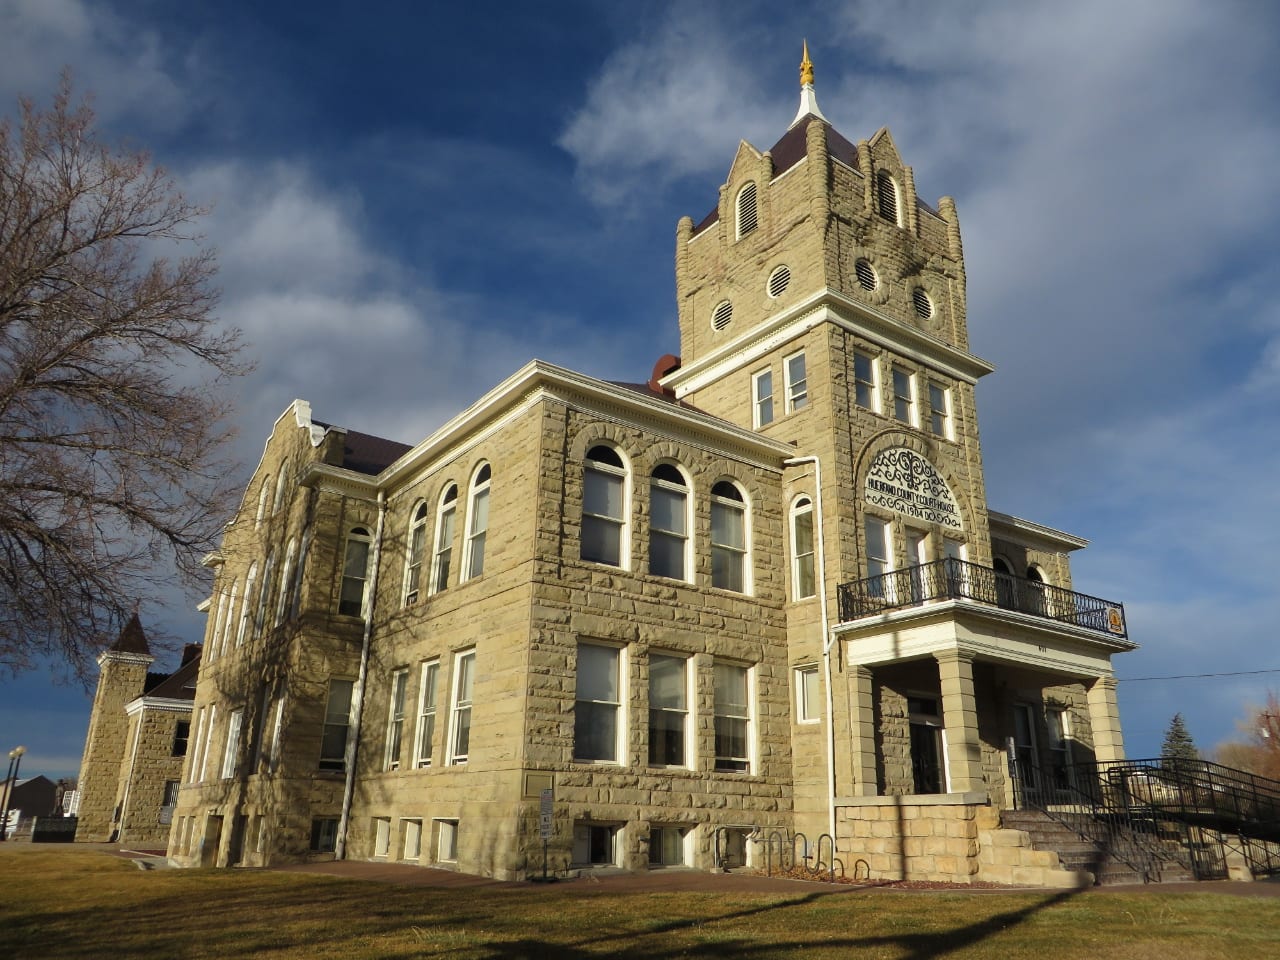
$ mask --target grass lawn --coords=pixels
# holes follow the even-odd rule
[[[968,958],[1056,960],[1228,960],[1280,956],[1280,900],[1202,894],[980,894],[941,892],[834,891],[820,884],[800,886],[795,893],[699,894],[593,892],[586,883],[552,886],[518,885],[454,889],[403,886],[256,870],[139,870],[134,864],[97,850],[58,845],[36,848],[23,844],[0,844],[0,958],[19,960],[252,957],[361,960],[419,957],[480,958],[584,957],[669,958]]]

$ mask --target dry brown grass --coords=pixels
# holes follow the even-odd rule
[[[1205,894],[1114,895],[1022,893],[997,894],[839,891],[817,884],[793,894],[625,893],[564,886],[509,885],[467,889],[398,886],[271,871],[140,871],[134,864],[94,849],[0,844],[0,956],[49,960],[252,957],[363,960],[417,957],[482,958],[586,957],[665,958],[886,958],[914,960],[936,957],[1047,960],[1228,960],[1280,956],[1280,901]]]

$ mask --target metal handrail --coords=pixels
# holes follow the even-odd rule
[[[992,568],[953,558],[933,561],[838,585],[837,590],[840,620],[845,622],[938,600],[965,599],[1125,638],[1127,634],[1122,604],[1033,580],[998,572]]]

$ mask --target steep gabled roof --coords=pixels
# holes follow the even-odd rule
[[[146,655],[150,655],[149,645],[136,610],[118,638],[108,649],[115,652]]]
[[[347,430],[344,439],[342,467],[367,475],[376,475],[411,449],[410,445],[355,431]]]
[[[144,691],[144,696],[177,700],[194,700],[195,685],[201,657],[197,656],[191,659],[172,674],[149,674],[147,687]]]

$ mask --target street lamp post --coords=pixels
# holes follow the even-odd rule
[[[4,786],[4,796],[3,805],[0,809],[0,841],[7,840],[7,824],[13,788],[16,784],[16,779],[20,765],[20,761],[27,749],[23,746],[19,746],[8,752],[10,763]]]

